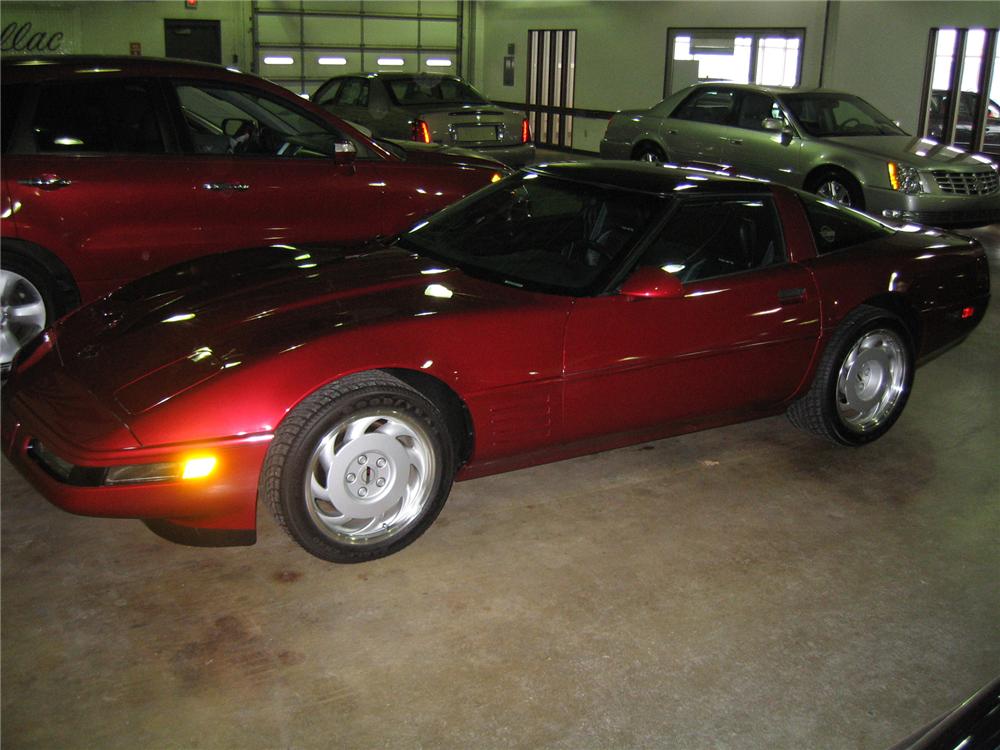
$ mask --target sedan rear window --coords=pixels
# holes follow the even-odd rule
[[[390,93],[397,104],[403,105],[447,102],[452,103],[486,103],[486,99],[473,88],[459,79],[449,78],[429,78],[415,77],[411,78],[395,78],[388,81]]]

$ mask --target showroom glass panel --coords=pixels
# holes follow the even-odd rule
[[[46,85],[41,89],[32,127],[36,150],[42,152],[69,153],[88,152],[111,153],[165,153],[165,147],[150,86],[146,82],[123,79],[103,80]]]
[[[785,256],[777,215],[770,198],[739,198],[697,199],[682,202],[665,227],[640,260],[640,265],[657,267],[674,274],[684,283],[758,269],[784,262]]]
[[[698,81],[724,81],[793,87],[798,85],[801,75],[801,57],[804,35],[804,29],[736,29],[717,28],[713,29],[668,29],[667,56],[664,97]]]
[[[813,234],[818,253],[821,255],[840,250],[893,234],[895,231],[871,217],[800,193]]]

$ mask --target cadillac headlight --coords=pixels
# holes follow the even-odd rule
[[[890,184],[893,189],[908,194],[917,194],[922,192],[922,188],[918,170],[914,167],[907,166],[894,162],[888,162],[887,166]]]

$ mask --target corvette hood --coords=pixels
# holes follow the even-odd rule
[[[65,367],[101,398],[113,398],[129,413],[139,413],[156,405],[163,397],[216,375],[234,363],[244,364],[350,327],[391,323],[408,323],[423,315],[458,312],[524,303],[525,293],[480,281],[402,250],[374,244],[352,248],[266,247],[211,256],[174,267],[128,285],[63,320],[56,329],[58,351]]]
[[[851,149],[859,150],[879,158],[900,161],[919,167],[932,168],[953,167],[982,169],[986,166],[981,157],[975,157],[970,153],[932,140],[904,135],[872,135],[868,136],[834,137],[821,139]]]

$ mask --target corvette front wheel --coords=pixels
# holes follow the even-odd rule
[[[454,473],[454,451],[440,410],[426,397],[396,378],[380,371],[349,376],[317,391],[292,410],[277,430],[262,471],[260,493],[278,522],[294,540],[313,555],[332,562],[353,563],[384,557],[407,546],[424,532],[439,514],[448,496]]]

